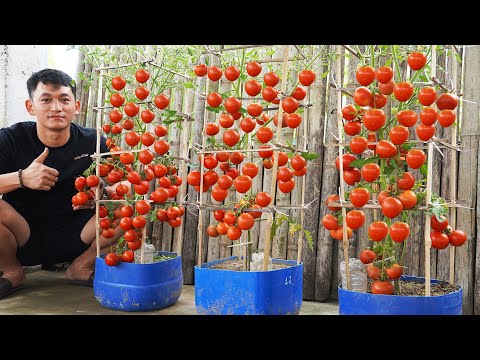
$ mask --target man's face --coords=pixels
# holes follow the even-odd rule
[[[33,94],[33,99],[27,99],[25,104],[28,112],[37,118],[37,124],[49,130],[62,130],[69,127],[75,116],[80,111],[80,102],[75,100],[71,88],[67,86],[61,86],[39,82]]]

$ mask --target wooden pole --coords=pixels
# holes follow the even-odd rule
[[[199,209],[198,230],[198,258],[197,263],[200,268],[202,261],[202,253],[203,231],[203,224],[205,209],[201,208]],[[203,193],[204,178],[203,180],[204,172],[204,165],[203,167],[204,159],[204,153],[200,153],[200,177],[199,198],[199,202],[201,206],[203,203]],[[206,137],[207,109],[207,104],[205,104],[203,124],[202,143],[202,152],[206,146]],[[206,92],[207,94],[210,86],[210,80],[207,74],[206,85]],[[209,55],[209,62],[210,66],[213,66],[213,56],[211,52]]]
[[[457,181],[457,150],[451,150],[450,180],[450,199],[452,203],[456,203]],[[455,246],[450,246],[449,254],[450,258],[449,267],[449,282],[454,285],[455,279],[454,273],[455,269]],[[452,77],[456,84],[458,69],[458,64],[453,54],[449,56],[452,62]],[[457,228],[456,227],[456,207],[452,207],[450,210],[450,223],[453,229]],[[451,145],[456,146],[457,142],[457,138],[458,126],[452,126],[452,136]],[[458,115],[457,117],[457,122],[459,122]],[[456,110],[457,115],[459,110]]]
[[[347,284],[347,289],[350,290],[351,288],[351,284],[349,264],[349,240],[347,235],[346,214],[346,208],[342,206],[343,230],[343,248],[345,265]],[[341,204],[345,201],[345,187],[343,179],[343,156],[344,146],[340,144],[339,148],[340,180],[340,193],[339,195]],[[337,49],[336,51],[338,55],[337,64],[337,72],[336,70],[337,79],[335,80],[338,86],[341,86],[341,76],[342,72],[341,65],[341,61],[342,59],[340,55],[342,46],[337,44]],[[337,117],[338,139],[341,144],[343,140],[342,112],[340,111],[336,112]],[[341,91],[337,91],[337,109],[342,109],[342,95]]]
[[[273,213],[268,213],[264,246],[263,270],[266,271],[268,270],[268,266],[270,253],[271,239],[271,233],[273,221]],[[271,184],[270,193],[273,200],[275,196],[276,184],[276,175],[278,167],[278,150],[273,150],[273,163]],[[286,92],[287,82],[287,71],[289,46],[284,44],[284,60],[282,68],[282,75],[281,92],[284,93]],[[282,125],[283,109],[282,104],[284,99],[281,99],[279,106],[278,117],[276,133],[276,140],[279,141],[281,134]]]
[[[431,215],[428,213],[426,213],[425,225],[425,296],[430,296],[430,291],[431,287],[430,282],[430,251],[431,247],[430,228],[429,224],[430,224]],[[428,154],[427,159],[428,163],[426,191],[426,203],[427,207],[431,204],[432,192],[432,182],[433,160],[433,143],[431,140],[428,145]]]
[[[97,186],[96,191],[96,200],[95,207],[96,211],[95,216],[95,223],[96,243],[97,257],[100,257],[100,248],[99,239],[100,235],[98,230],[99,218],[99,210],[100,190],[100,186]],[[96,153],[98,154],[101,152],[100,147],[101,130],[102,112],[97,110],[96,123],[96,129],[97,133],[96,144]],[[103,78],[100,70],[98,70],[98,80],[97,103],[99,107],[102,100],[102,96]],[[100,157],[96,157],[96,176],[100,179]]]

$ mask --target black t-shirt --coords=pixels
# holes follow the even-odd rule
[[[90,155],[96,153],[96,140],[97,136],[95,130],[71,123],[70,137],[65,145],[58,147],[49,147],[49,153],[44,162],[45,165],[56,169],[59,173],[58,180],[54,186],[48,191],[20,188],[3,195],[3,199],[15,208],[25,218],[34,220],[39,218],[46,220],[53,217],[62,218],[73,214],[71,199],[77,192],[74,185],[75,178],[81,175],[91,164],[93,160]],[[0,129],[0,174],[15,172],[19,169],[25,169],[43,152],[46,146],[37,137],[36,122],[29,121],[17,123],[7,128]],[[102,135],[100,144],[101,152],[107,152],[106,139]]]

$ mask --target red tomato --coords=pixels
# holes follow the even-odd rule
[[[361,263],[367,264],[371,263],[375,260],[377,256],[376,253],[369,249],[366,249],[362,250],[359,256],[359,259],[363,262]]]
[[[417,197],[415,192],[411,190],[404,190],[404,191],[400,193],[397,195],[398,199],[402,202],[403,208],[403,209],[408,210],[414,208],[417,203]]]
[[[206,99],[209,106],[215,108],[221,105],[223,100],[221,95],[219,93],[215,92],[210,92],[212,93],[208,94],[207,99]]]
[[[302,169],[306,166],[307,163],[305,158],[303,156],[299,155],[295,155],[291,158],[290,163],[290,164],[293,169],[298,171]]]
[[[425,106],[429,106],[435,102],[437,96],[435,88],[430,86],[425,86],[418,92],[417,96],[420,103]]]
[[[223,142],[228,146],[232,147],[237,144],[240,139],[240,135],[239,134],[236,130],[228,130],[223,133]]]
[[[205,131],[207,136],[213,136],[219,133],[220,129],[219,125],[216,123],[207,123],[206,125],[206,129]]]
[[[119,258],[117,254],[115,253],[109,253],[107,254],[106,254],[104,259],[106,264],[109,266],[114,266],[118,264],[119,262]]]
[[[125,106],[124,110],[126,115],[130,117],[133,117],[139,113],[140,108],[138,104],[132,102],[128,102]]]
[[[299,86],[297,86],[291,94],[291,98],[292,97],[299,101],[303,100],[306,96],[307,93],[305,89]]]
[[[440,249],[445,249],[449,244],[449,237],[445,233],[438,231],[432,231],[430,234],[431,241],[431,245],[433,248]]]
[[[165,95],[164,94],[160,94],[155,96],[154,101],[155,106],[160,109],[164,109],[168,106],[170,102],[169,98]]]
[[[266,143],[272,139],[274,134],[272,130],[268,127],[264,126],[266,127],[261,127],[257,132],[257,137],[258,141],[262,143]]]
[[[258,192],[255,198],[255,201],[259,206],[264,207],[269,206],[272,200],[272,199],[270,194],[266,192]]]
[[[263,108],[261,104],[257,103],[252,103],[247,106],[247,113],[253,117],[257,117],[261,115],[263,111]],[[232,118],[233,120],[233,117]]]
[[[454,230],[448,235],[449,241],[449,243],[453,246],[459,246],[463,245],[466,241],[467,240],[467,236],[465,232],[462,230],[460,230],[456,229],[458,230]]]
[[[218,81],[222,76],[222,70],[218,67],[214,65],[209,67],[208,66],[207,74],[208,78],[212,81]]]
[[[354,207],[362,207],[366,204],[367,204],[370,198],[370,193],[368,189],[360,187],[361,188],[356,188],[351,191],[350,196],[350,201]]]
[[[347,135],[351,136],[355,136],[361,133],[362,126],[362,122],[360,121],[351,121],[344,124],[344,130]],[[291,114],[288,116],[293,115],[298,115],[298,116],[301,122],[301,119],[300,115],[296,114]],[[293,127],[289,125],[290,128],[294,128]],[[287,116],[287,121],[288,121],[288,117]],[[297,126],[300,124],[296,125]],[[288,126],[288,122],[287,123]]]
[[[394,280],[400,278],[400,277],[403,273],[403,269],[402,266],[397,263],[394,263],[396,264],[392,264],[389,268],[387,268],[385,272],[388,277],[388,278]]]
[[[235,81],[240,76],[240,72],[238,68],[236,66],[232,65],[232,66],[227,67],[224,72],[225,76],[226,79],[230,81]]]
[[[166,126],[162,125],[157,125],[156,127],[155,125],[154,131],[157,136],[160,137],[167,135],[168,131],[168,128]]]
[[[262,70],[262,66],[258,62],[252,61],[248,63],[247,62],[246,69],[247,72],[250,76],[255,77],[260,74],[260,73]]]
[[[240,122],[240,127],[245,133],[249,133],[253,131],[256,127],[256,123],[257,124],[253,119],[249,117],[244,117]]]
[[[230,97],[226,99],[224,103],[225,108],[228,112],[232,114],[238,112],[241,108],[242,104],[240,100],[234,97]]]
[[[343,161],[343,170],[346,171],[353,170],[353,167],[350,167],[349,164],[356,159],[355,155],[349,153],[345,153],[342,157]],[[337,170],[340,170],[340,156],[337,156],[335,163]]]
[[[313,70],[309,70],[303,69],[298,75],[298,76],[300,83],[304,86],[309,86],[315,81],[316,75],[314,71]]]
[[[398,151],[397,152],[397,148],[392,142],[385,140],[380,140],[377,145],[376,150],[377,153],[382,159],[387,158],[391,158],[397,155]]]
[[[201,77],[205,76],[207,73],[207,66],[204,64],[199,64],[194,67],[194,70],[193,70],[196,76]]]
[[[426,154],[420,149],[412,149],[407,152],[406,159],[407,164],[410,168],[417,169],[421,167],[426,160]]]
[[[144,215],[148,213],[151,209],[151,206],[148,201],[144,200],[138,200],[135,205],[136,212],[142,215]]]
[[[437,110],[433,108],[429,107],[425,107],[421,110],[420,115],[420,121],[425,125],[434,125],[437,120],[438,114]]]
[[[253,179],[258,173],[259,171],[258,166],[254,163],[245,163],[242,167],[242,174],[245,175],[249,176]]]
[[[389,66],[382,66],[378,68],[376,72],[376,76],[379,83],[384,84],[388,83],[389,81],[393,79],[393,74],[394,76],[393,69]]]
[[[369,104],[370,107],[379,109],[384,107],[386,104],[388,99],[386,95],[375,93],[374,97],[373,97],[371,102]]]
[[[127,250],[123,252],[121,258],[122,262],[127,262],[132,263],[134,260],[134,252],[131,250]]]
[[[366,106],[373,100],[373,96],[371,92],[368,88],[364,87],[359,87],[354,91],[353,98],[355,103],[360,106]]]
[[[349,145],[351,151],[356,154],[360,154],[364,152],[367,148],[368,142],[366,138],[361,136],[358,136],[351,139]]]
[[[443,93],[436,99],[436,104],[439,110],[444,110],[446,109],[453,110],[457,107],[458,103],[458,98],[455,94],[449,93]]]
[[[396,217],[401,213],[403,209],[403,204],[398,198],[391,196],[383,200],[382,205],[381,203],[381,208],[383,215],[388,217],[392,219]]]
[[[126,85],[126,80],[121,76],[117,76],[112,78],[111,83],[113,88],[118,91],[122,90]]]
[[[368,163],[361,167],[361,175],[364,180],[368,182],[372,182],[376,180],[380,174],[380,167],[378,164],[372,163]]]
[[[367,65],[359,67],[356,71],[356,78],[359,84],[363,86],[367,86],[371,84],[375,79],[375,69],[371,66]]]
[[[456,115],[454,111],[449,109],[443,109],[445,110],[441,110],[438,114],[438,122],[441,126],[445,127],[449,127],[454,123],[456,119]]]
[[[416,124],[418,118],[416,113],[414,111],[410,110],[401,110],[403,111],[399,111],[396,115],[398,122],[402,125],[408,127],[410,127]]]
[[[157,154],[162,155],[166,154],[169,151],[170,147],[169,143],[164,140],[156,140],[154,144],[154,149]]]
[[[379,92],[384,95],[389,95],[393,93],[395,85],[397,84],[395,82],[392,78],[391,80],[385,83],[379,83],[378,86]]]
[[[331,214],[326,214],[322,219],[322,223],[324,227],[328,230],[337,230],[340,226],[340,224],[338,222],[338,218],[334,216]]]
[[[351,121],[355,119],[357,115],[357,112],[355,106],[352,104],[348,104],[343,107],[341,111],[342,111],[343,120],[344,119],[348,121]]]
[[[325,203],[326,204],[328,209],[335,212],[342,209],[340,208],[342,207],[331,205],[329,205],[329,203],[334,202],[339,202],[340,198],[338,195],[333,194],[328,196],[327,197]]]
[[[207,235],[210,237],[218,237],[219,235],[218,231],[217,230],[215,225],[209,225],[207,228]]]
[[[343,178],[345,182],[349,185],[353,186],[361,180],[361,174],[359,169],[354,168],[353,170],[345,171],[343,173]],[[298,171],[294,172],[294,175],[299,176],[303,176],[306,172],[306,166],[305,168],[305,172],[302,172]]]
[[[437,231],[442,231],[446,229],[449,224],[447,219],[445,217],[443,221],[439,221],[435,215],[434,214],[431,218],[431,223],[430,221],[431,227],[431,228]]]
[[[276,98],[278,94],[278,90],[274,89],[273,87],[268,86],[264,88],[261,90],[262,94],[262,96],[266,101],[271,102]],[[297,98],[292,94],[291,96],[295,98]],[[298,98],[297,100],[299,100]]]
[[[295,186],[295,182],[294,178],[293,178],[288,181],[285,182],[280,180],[278,182],[278,188],[281,192],[286,193],[288,193],[292,191]]]
[[[373,263],[369,263],[366,268],[367,272],[367,276],[372,279],[379,279],[381,274],[381,268],[376,267]]]
[[[287,97],[282,100],[282,107],[285,112],[289,114],[292,113],[293,113],[298,109],[299,105],[298,101],[295,98],[291,97]]]
[[[149,91],[146,87],[141,86],[136,88],[135,93],[136,96],[139,100],[143,100],[147,98],[150,92]]]
[[[434,125],[425,125],[421,122],[416,128],[415,130],[418,138],[423,141],[427,141],[432,138],[435,134],[436,129]]]
[[[273,87],[277,85],[279,81],[280,80],[278,75],[274,72],[269,72],[264,75],[264,81],[265,85]]]
[[[390,226],[389,233],[393,241],[398,242],[402,242],[409,236],[410,232],[410,228],[408,224],[404,222],[395,222]]]
[[[355,230],[361,227],[365,222],[365,215],[363,211],[359,210],[350,210],[346,215],[345,221],[346,221],[347,226],[353,230]]]
[[[144,83],[149,80],[150,75],[148,71],[144,69],[138,69],[136,72],[135,76],[136,80],[140,83]]]
[[[426,55],[420,52],[412,52],[408,55],[407,60],[407,62],[409,66],[412,70],[418,70],[422,69],[425,65],[427,61],[427,59]]]
[[[406,81],[405,82],[401,82],[396,84],[394,87],[393,92],[396,99],[401,102],[404,102],[410,99],[413,94],[414,90],[413,86],[410,82]]]
[[[262,90],[262,85],[257,81],[253,79],[249,80],[245,83],[245,90],[248,95],[253,97],[259,94]]]
[[[248,230],[252,228],[254,224],[254,217],[249,213],[242,213],[237,219],[237,224],[240,229],[244,230]]]
[[[343,239],[343,225],[338,228],[338,229],[329,231],[331,236],[337,240],[342,241]],[[353,230],[348,227],[347,228],[347,239],[351,238],[351,237],[353,234]]]
[[[119,93],[115,93],[111,95],[110,100],[111,105],[115,107],[119,107],[122,106],[125,101],[125,97],[121,94]]]
[[[252,180],[250,176],[246,175],[240,175],[234,179],[233,184],[236,190],[240,193],[244,193],[248,191],[251,188],[252,184]]]
[[[390,131],[389,135],[391,142],[396,145],[400,145],[404,143],[409,137],[409,131],[407,127],[401,125],[393,127]]]

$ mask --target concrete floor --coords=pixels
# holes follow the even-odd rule
[[[0,315],[144,315],[196,315],[194,285],[184,285],[180,298],[171,306],[160,310],[145,312],[125,312],[108,309],[99,304],[94,297],[92,288],[68,285],[64,281],[64,271],[53,271],[38,270],[26,274],[27,278],[25,288],[0,301]],[[325,302],[303,301],[299,315],[338,315],[338,305],[336,301]]]

